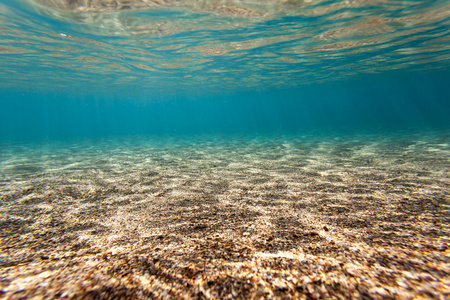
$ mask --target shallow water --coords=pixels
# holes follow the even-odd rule
[[[264,135],[321,132],[354,132],[379,130],[428,129],[449,128],[450,122],[447,113],[450,109],[449,62],[449,10],[447,1],[266,1],[262,3],[250,1],[166,1],[162,2],[128,1],[104,2],[99,1],[81,2],[40,0],[8,1],[0,3],[0,140],[23,141],[98,139],[142,135],[260,134]]]
[[[449,244],[450,132],[440,131],[335,135],[223,136],[141,137],[77,142],[13,143],[2,145],[0,165],[2,201],[0,205],[0,265],[3,269],[1,288],[6,297],[45,295],[53,298],[62,295],[70,298],[95,293],[106,299],[118,295],[141,299],[162,293],[178,298],[193,298],[196,294],[226,296],[229,292],[226,287],[232,287],[236,295],[264,297],[268,295],[304,297],[318,290],[328,299],[337,294],[343,295],[368,293],[375,298],[386,294],[391,288],[406,298],[422,295],[437,297],[449,293],[448,285],[442,284],[450,273],[450,263],[445,255]],[[318,276],[334,279],[325,288],[310,279]],[[362,273],[369,279],[356,284]]]
[[[156,93],[164,94],[182,91],[186,93],[223,93],[232,90],[258,90],[294,88],[300,85],[339,80],[346,80],[367,74],[384,74],[390,71],[427,72],[449,69],[449,5],[447,0],[423,1],[412,0],[406,1],[254,1],[196,1],[192,0],[151,2],[137,0],[104,2],[98,1],[80,2],[41,0],[7,1],[0,3],[0,17],[2,28],[0,35],[1,70],[0,78],[4,87],[36,88],[70,92],[75,89],[114,92],[133,89],[146,91],[149,98]]]
[[[447,196],[449,185],[450,135],[448,131],[428,131],[424,132],[405,132],[384,134],[336,135],[239,136],[200,136],[174,138],[142,137],[103,140],[33,144],[14,143],[2,144],[0,167],[2,178],[2,190],[6,199],[10,193],[14,194],[31,187],[40,193],[47,189],[54,190],[72,186],[77,196],[95,190],[115,190],[111,197],[119,197],[123,193],[133,198],[139,197],[146,198],[156,195],[177,198],[184,193],[189,199],[194,194],[215,198],[232,190],[247,188],[254,190],[269,188],[277,200],[288,199],[290,194],[307,191],[309,186],[320,194],[345,190],[351,194],[368,194],[376,192],[376,183],[385,185],[394,179],[402,183],[409,182],[406,190],[396,190],[397,193],[407,194],[428,189]],[[349,186],[357,184],[358,192]]]
[[[0,5],[0,294],[10,300],[18,297],[128,299],[171,298],[294,298],[299,299],[350,298],[438,298],[450,295],[449,229],[450,159],[450,3],[445,0],[318,1],[126,0],[105,1],[5,0]]]

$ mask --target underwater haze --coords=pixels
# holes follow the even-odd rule
[[[7,0],[0,3],[0,141],[100,138],[106,136],[212,134],[278,134],[286,132],[385,130],[412,128],[448,128],[450,61],[450,5],[447,0],[429,1],[194,1],[147,1],[141,0],[95,1]]]

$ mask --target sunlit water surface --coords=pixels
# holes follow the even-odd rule
[[[144,90],[166,94],[178,91],[210,93],[214,91],[266,90],[270,88],[292,88],[300,85],[352,79],[365,74],[382,74],[392,71],[427,73],[448,69],[449,64],[450,44],[449,32],[450,4],[447,0],[425,1],[410,0],[342,1],[254,1],[250,0],[212,1],[183,0],[149,1],[138,0],[98,1],[7,0],[0,3],[0,78],[2,87],[30,87],[48,90],[88,90],[103,91]]]

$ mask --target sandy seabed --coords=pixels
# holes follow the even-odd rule
[[[450,298],[450,133],[431,133],[418,135],[372,135],[353,137],[207,137],[177,140],[166,139],[141,141],[134,139],[73,144],[35,145],[3,144],[0,150],[1,191],[0,214],[0,299],[51,299],[55,298],[84,299],[290,299],[390,299]]]

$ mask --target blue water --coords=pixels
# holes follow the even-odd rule
[[[427,298],[448,295],[449,264],[450,122],[450,0],[0,0],[0,294],[8,299],[77,297],[84,298],[276,298]]]
[[[289,2],[269,1],[259,4],[248,1],[210,2],[181,1],[150,7],[139,1],[117,1],[116,6],[104,6],[93,0],[90,6],[77,6],[68,1],[27,0],[19,1],[6,0],[0,3],[0,141],[39,141],[92,139],[144,135],[178,136],[212,134],[260,134],[264,135],[371,131],[385,134],[391,131],[428,129],[445,130],[450,127],[450,59],[450,18],[448,1],[385,1],[381,2],[335,1]]]
[[[341,133],[374,131],[386,133],[392,130],[448,129],[450,125],[450,107],[448,77],[446,73],[439,73],[429,77],[381,78],[375,79],[324,84],[293,89],[277,90],[263,93],[251,92],[197,97],[190,95],[167,97],[163,95],[147,96],[135,91],[120,95],[96,94],[79,96],[75,93],[67,95],[49,93],[11,92],[3,94],[0,115],[0,127],[1,139],[11,141],[23,140],[27,141],[119,137],[138,135],[157,135],[168,136],[214,134],[307,134],[312,132]]]

